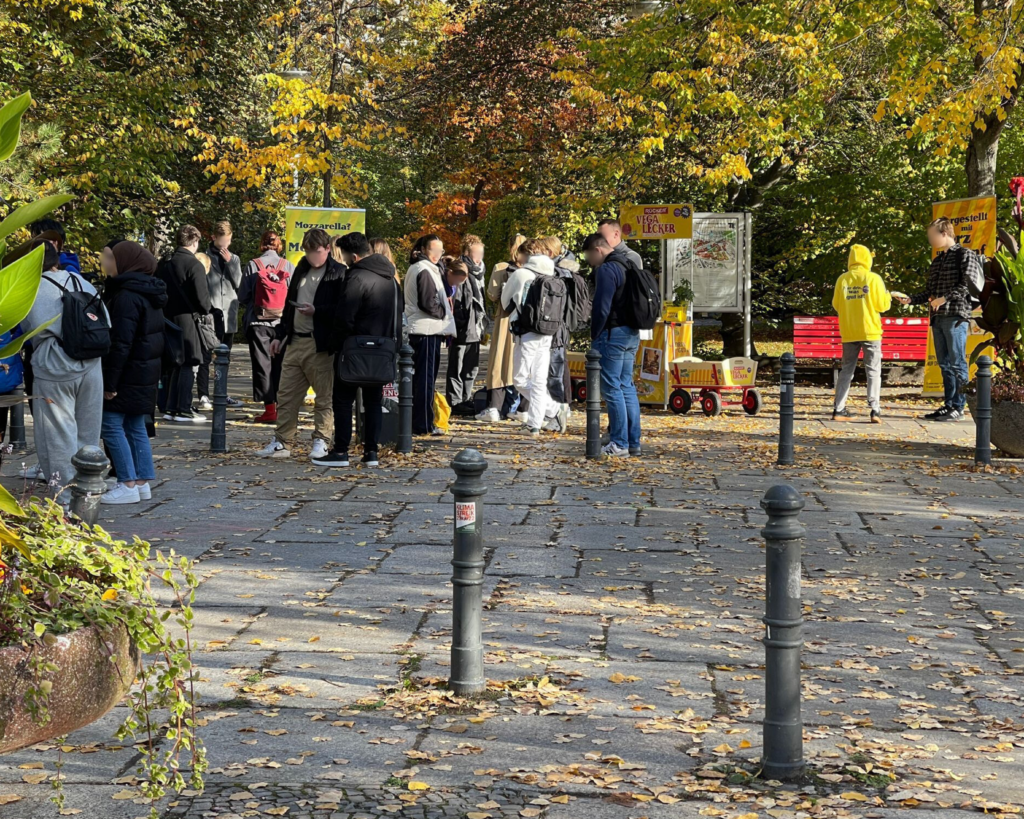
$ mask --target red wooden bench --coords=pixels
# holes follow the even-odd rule
[[[893,362],[925,362],[927,355],[929,325],[928,318],[893,318],[883,317],[882,360]],[[797,359],[818,359],[842,361],[842,343],[837,316],[821,317],[794,317],[794,354]],[[838,375],[838,367],[834,367],[834,374]]]

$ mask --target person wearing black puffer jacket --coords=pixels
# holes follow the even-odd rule
[[[167,302],[166,283],[154,276],[158,261],[149,251],[135,242],[121,241],[112,247],[112,261],[105,264],[108,273],[103,296],[111,321],[111,348],[102,361],[104,400],[101,436],[109,451],[118,480],[117,485],[102,496],[101,502],[107,504],[132,504],[151,498],[150,482],[156,478],[146,424],[147,415],[153,412],[161,372],[164,341],[164,321],[163,308]]]
[[[395,265],[383,255],[372,251],[369,241],[362,233],[351,233],[340,237],[337,244],[348,268],[331,345],[333,352],[340,352],[346,338],[354,336],[370,336],[395,339],[400,345],[401,335],[401,319],[404,308],[404,298],[395,276]],[[353,408],[358,390],[362,390],[365,417],[362,464],[373,468],[379,465],[378,446],[382,420],[383,385],[352,384],[339,379],[336,370],[333,391],[333,407],[335,430],[333,450],[322,457],[313,457],[312,462],[317,465],[335,468],[349,467],[349,450],[352,434]]]

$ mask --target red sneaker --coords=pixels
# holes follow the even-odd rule
[[[278,419],[276,403],[274,403],[265,405],[265,413],[254,419],[254,423],[261,424],[271,424],[276,423]]]

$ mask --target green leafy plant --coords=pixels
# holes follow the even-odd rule
[[[977,321],[979,326],[993,335],[993,339],[979,346],[971,354],[971,365],[982,355],[990,355],[994,357],[993,399],[1024,401],[1024,253],[1021,249],[1021,241],[1000,230],[1001,247],[996,256],[996,281],[992,292],[983,306],[982,315]],[[1010,183],[1010,187],[1017,200],[1013,214],[1021,230],[1020,236],[1024,237],[1024,214],[1021,207],[1021,200],[1024,195],[1024,177],[1015,177]]]
[[[18,517],[4,515],[0,530],[4,561],[0,562],[0,647],[18,646],[29,653],[33,679],[25,695],[25,705],[36,724],[44,725],[50,720],[49,701],[57,668],[42,656],[42,649],[53,645],[58,637],[91,626],[104,636],[125,629],[131,645],[145,657],[127,700],[129,714],[118,731],[118,738],[139,742],[139,795],[156,801],[169,790],[200,789],[206,765],[205,750],[197,736],[190,634],[193,622],[192,604],[198,581],[188,560],[174,554],[151,553],[150,545],[136,538],[130,543],[115,540],[101,528],[84,526],[66,519],[60,505],[33,501]],[[169,589],[175,601],[171,610],[160,606],[154,595],[153,588]],[[54,801],[63,805],[63,792],[58,774]]]
[[[673,306],[680,306],[685,303],[687,304],[692,303],[695,297],[691,284],[688,280],[682,279],[677,285],[674,291],[674,295]]]

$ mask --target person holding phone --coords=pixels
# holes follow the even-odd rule
[[[942,407],[923,417],[939,422],[955,422],[963,419],[969,373],[966,348],[971,312],[971,301],[968,283],[970,277],[976,274],[981,264],[979,255],[963,247],[957,242],[954,225],[948,218],[938,218],[928,226],[928,240],[935,253],[929,272],[925,290],[915,295],[894,294],[895,299],[905,305],[919,305],[928,302],[931,312],[931,327],[937,362],[942,373],[944,398]]]
[[[301,246],[305,254],[289,281],[286,304],[269,349],[271,358],[283,351],[277,409],[278,417],[274,439],[256,454],[261,457],[288,458],[298,429],[298,417],[307,391],[311,386],[315,394],[312,460],[322,459],[328,455],[328,442],[333,439],[334,423],[332,403],[334,376],[333,332],[347,271],[346,267],[331,256],[331,237],[323,229],[315,228],[306,232]]]

